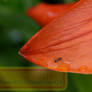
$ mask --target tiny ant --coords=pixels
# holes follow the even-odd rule
[[[56,63],[61,60],[62,60],[62,57],[61,57],[57,59],[56,58],[55,63]]]

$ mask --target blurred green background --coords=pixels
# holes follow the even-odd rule
[[[41,2],[40,0],[0,0],[0,67],[24,67],[37,66],[25,60],[20,56],[18,54],[19,49],[24,45],[26,41],[36,33],[41,27],[33,20],[26,16],[26,13],[25,13],[28,7],[35,5]],[[68,86],[66,90],[60,92],[91,92],[92,90],[92,75],[86,75],[76,74],[68,73]],[[64,3],[69,2],[75,1],[73,0],[61,0],[60,2]],[[9,92],[11,91],[6,91]]]

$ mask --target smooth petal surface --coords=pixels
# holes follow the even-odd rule
[[[32,7],[27,10],[27,15],[32,18],[39,24],[42,26],[44,26],[51,22],[52,20],[63,14],[66,10],[71,9],[69,8],[75,4],[76,3],[68,4],[56,4],[58,5],[54,4],[50,4],[42,3],[40,4],[39,4],[36,6]]]
[[[92,38],[92,19],[91,21],[92,15],[92,0],[82,0],[74,6],[72,7],[71,11],[66,13],[65,15],[58,18],[44,28],[29,40],[25,46],[20,50],[20,54],[29,61],[42,66],[47,67],[50,69],[63,72],[72,72],[77,73],[92,74],[92,55],[91,57],[92,49],[92,42],[91,44]]]

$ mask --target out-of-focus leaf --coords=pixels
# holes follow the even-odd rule
[[[19,56],[18,53],[19,50],[25,42],[37,32],[40,28],[41,27],[37,25],[36,22],[26,16],[26,13],[25,13],[28,7],[36,4],[40,1],[37,0],[0,0],[0,40],[1,38],[0,43],[0,49],[1,47],[0,55],[0,66],[29,66],[32,64],[30,63]]]

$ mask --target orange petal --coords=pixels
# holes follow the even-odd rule
[[[34,7],[29,8],[27,11],[27,15],[32,18],[42,26],[44,26],[50,22],[54,19],[63,14],[66,10],[71,9],[69,8],[75,4],[76,3],[68,4],[57,4],[59,5],[53,4],[48,4],[42,3]]]
[[[41,66],[46,67],[53,70],[57,71],[66,72],[80,73],[87,74],[92,74],[92,42],[91,44],[92,38],[92,19],[91,21],[92,15],[92,0],[82,0],[72,7],[70,12],[68,12],[64,15],[59,17],[41,30],[34,36],[21,48],[20,53],[22,56],[31,62],[32,62]]]

